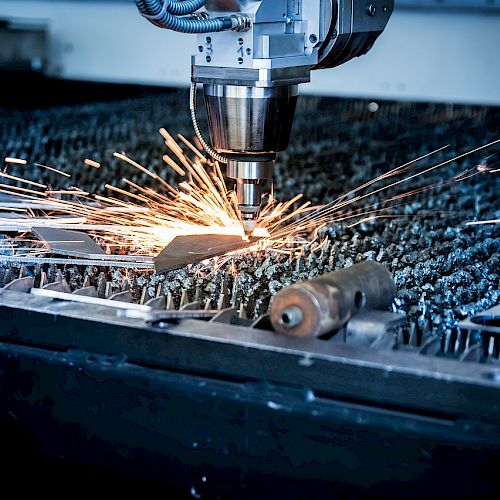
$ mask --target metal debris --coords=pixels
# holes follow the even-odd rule
[[[39,284],[43,272],[51,282],[55,280],[54,267],[61,270],[72,290],[93,285],[98,296],[121,292],[127,279],[135,302],[144,303],[161,295],[169,308],[180,307],[183,294],[215,309],[219,305],[242,307],[249,318],[256,318],[267,312],[272,296],[285,286],[366,260],[375,260],[386,265],[396,281],[397,294],[393,309],[408,314],[418,325],[417,330],[429,332],[453,346],[453,330],[459,321],[500,303],[500,227],[491,225],[464,227],[463,221],[498,219],[498,184],[486,176],[480,176],[463,183],[422,194],[406,207],[400,209],[401,219],[375,220],[353,227],[337,224],[322,233],[327,242],[320,253],[305,252],[296,258],[278,254],[238,255],[216,267],[198,264],[164,273],[153,273],[154,263],[134,264],[123,259],[106,263],[72,259],[48,260],[31,258],[23,261],[5,257],[0,258],[0,287],[27,273]],[[446,144],[451,144],[448,152],[435,158],[436,163],[452,154],[498,138],[500,129],[498,109],[491,107],[378,101],[378,111],[370,111],[366,100],[302,97],[298,103],[293,136],[288,150],[280,156],[275,168],[274,193],[281,201],[301,192],[314,204],[325,203],[389,169]],[[189,137],[192,129],[184,90],[170,90],[162,94],[105,103],[91,103],[62,108],[10,111],[2,117],[0,140],[5,156],[17,157],[65,168],[80,165],[84,158],[93,158],[114,170],[117,179],[125,176],[138,185],[159,189],[154,180],[111,157],[113,151],[127,151],[141,164],[160,166],[158,172],[168,183],[178,182],[175,172],[160,161],[166,150],[157,132],[164,124]],[[92,168],[77,169],[71,182],[83,189],[104,194],[100,171]],[[33,178],[48,185],[60,186],[61,176],[32,164],[29,168]],[[463,160],[436,174],[440,179],[461,172],[469,160]],[[482,157],[470,159],[469,167],[481,161]],[[21,167],[9,165],[9,171],[15,174]],[[375,197],[366,201],[373,204],[381,201]]]

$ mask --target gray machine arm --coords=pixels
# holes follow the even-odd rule
[[[246,232],[251,233],[254,229],[260,208],[264,180],[271,178],[277,153],[287,148],[294,116],[299,84],[309,82],[311,70],[335,67],[367,52],[384,29],[393,10],[394,0],[205,0],[202,9],[190,12],[187,17],[181,17],[175,26],[192,26],[187,32],[198,32],[195,51],[192,61],[192,91],[191,106],[195,129],[208,152],[218,160],[227,164],[227,176],[236,180],[236,188],[241,216]],[[203,84],[210,130],[211,146],[201,136],[196,121],[194,90],[197,84]],[[142,4],[156,4],[158,15],[147,18],[161,27],[171,27],[173,21],[169,18],[170,25],[163,25],[157,8],[162,7],[163,11],[174,10],[189,1],[138,1]],[[217,28],[210,32],[206,26],[211,21]]]

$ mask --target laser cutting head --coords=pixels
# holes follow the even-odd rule
[[[262,194],[265,181],[273,177],[273,168],[277,152],[286,149],[290,136],[298,93],[298,85],[270,87],[255,87],[226,84],[208,85],[204,86],[205,101],[212,144],[216,150],[226,158],[227,164],[226,176],[236,181],[235,188],[242,220],[246,233],[252,233],[260,210]]]
[[[288,147],[298,94],[298,84],[309,82],[311,69],[331,68],[367,52],[384,29],[393,10],[393,0],[385,0],[382,5],[361,0],[151,0],[147,2],[136,0],[137,7],[147,19],[157,26],[187,33],[198,33],[196,52],[192,60],[192,79],[191,110],[195,131],[206,150],[217,160],[227,164],[227,176],[236,180],[236,190],[242,222],[247,233],[253,231],[259,214],[264,181],[272,178],[272,170],[277,153]],[[210,146],[203,137],[197,124],[195,91],[197,84],[203,84],[211,142]]]

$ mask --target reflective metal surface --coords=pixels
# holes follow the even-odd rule
[[[323,42],[318,49],[318,62],[311,69],[334,68],[354,58],[367,53],[385,28],[394,9],[394,0],[387,0],[381,5],[371,2],[336,0],[332,0],[333,8],[330,27]]]
[[[273,171],[274,161],[249,161],[229,160],[227,166],[226,176],[236,180],[236,191],[241,217],[246,234],[253,233],[260,210],[263,186],[264,179],[269,179],[273,177]]]
[[[238,179],[238,178],[251,180],[270,179],[273,175],[273,171],[274,161],[251,161],[229,160],[227,166],[227,171],[226,173],[229,178]]]
[[[220,153],[243,153],[247,154],[264,153],[274,153],[284,150],[288,145],[296,104],[299,86],[295,85],[267,88],[226,85],[205,85],[204,90],[211,138],[213,146]]]

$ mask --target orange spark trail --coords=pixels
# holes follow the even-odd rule
[[[49,189],[42,184],[5,173],[0,173],[6,179],[22,183],[41,190],[0,184],[0,192],[11,194],[35,206],[50,205],[50,209],[35,218],[32,211],[15,218],[0,219],[0,225],[18,224],[27,231],[33,224],[86,231],[100,243],[113,251],[125,249],[130,255],[157,255],[176,235],[199,234],[227,234],[245,236],[238,214],[238,203],[234,191],[227,189],[223,174],[217,162],[213,162],[182,136],[177,136],[195,157],[190,158],[165,129],[159,130],[175,160],[164,154],[163,161],[182,179],[176,187],[168,183],[152,170],[145,167],[123,153],[114,153],[115,157],[153,179],[159,185],[159,191],[139,185],[126,178],[122,179],[123,187],[105,184],[109,194],[105,196],[91,193],[72,187]],[[311,206],[310,202],[300,202],[303,195],[299,194],[286,202],[277,202],[272,195],[262,210],[254,235],[263,237],[256,245],[246,248],[244,252],[273,250],[291,255],[302,252],[306,246],[320,251],[322,244],[318,230],[328,224],[346,221],[352,226],[367,220],[389,217],[401,217],[391,212],[405,204],[410,197],[478,175],[493,174],[492,170],[478,168],[468,169],[448,179],[435,183],[419,186],[367,204],[367,199],[375,195],[385,194],[406,183],[425,178],[425,175],[464,157],[499,143],[500,139],[434,165],[421,168],[420,164],[446,148],[440,148],[393,169],[351,190],[324,206]],[[4,160],[11,166],[26,165],[27,161],[8,158]],[[42,164],[35,164],[66,176],[70,175]],[[472,224],[493,223],[499,221],[480,221]],[[88,165],[93,160],[84,160]]]

